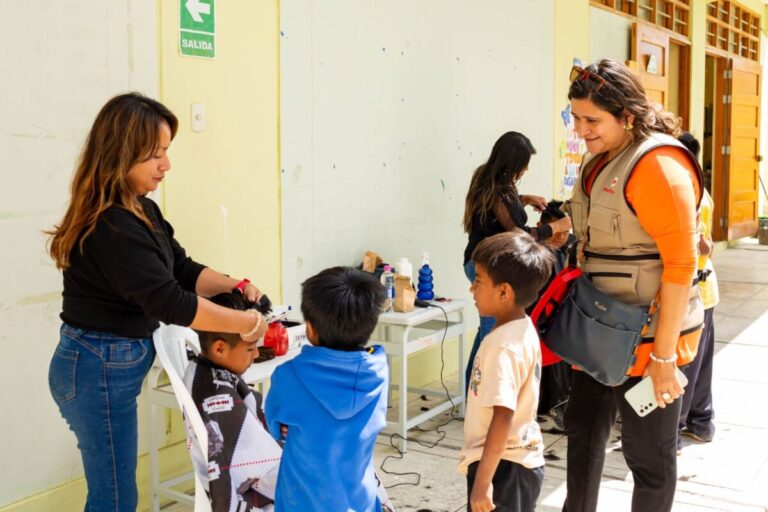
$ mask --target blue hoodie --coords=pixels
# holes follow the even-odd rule
[[[316,346],[305,346],[297,357],[277,367],[273,373],[265,410],[270,433],[279,441],[281,424],[289,427],[278,476],[275,506],[275,512],[381,512],[373,466],[373,452],[377,434],[386,424],[388,377],[386,356],[382,346],[374,346],[372,351],[342,351]]]

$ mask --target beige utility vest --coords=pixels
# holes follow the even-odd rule
[[[684,147],[674,138],[666,134],[654,133],[644,140],[633,143],[600,170],[592,185],[590,197],[585,193],[585,181],[599,160],[596,155],[586,155],[579,179],[574,188],[570,206],[574,232],[580,244],[586,239],[582,266],[598,289],[623,302],[648,308],[660,289],[663,267],[657,245],[653,239],[642,227],[635,213],[625,199],[625,188],[638,161],[653,149],[664,146]],[[697,285],[691,285],[688,307],[681,335],[699,330],[703,322],[703,308]],[[655,314],[643,341],[647,343],[654,339],[659,314]],[[701,169],[695,158],[686,152],[698,174],[700,188],[703,184]],[[683,353],[692,349],[694,356],[699,336],[695,336],[695,346],[684,348]],[[679,349],[679,365],[688,362]]]

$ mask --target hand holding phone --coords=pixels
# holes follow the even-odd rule
[[[625,398],[640,417],[643,417],[649,414],[658,407],[654,391],[653,383],[650,376],[646,376],[639,382],[625,393]],[[676,368],[678,379],[682,387],[686,386],[688,382],[687,378],[679,368]]]

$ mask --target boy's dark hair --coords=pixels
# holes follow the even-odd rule
[[[686,147],[693,155],[697,159],[699,158],[700,146],[699,142],[691,133],[686,131],[681,134],[678,138],[678,141]]]
[[[548,224],[555,221],[565,217],[567,215],[560,208],[564,202],[561,201],[553,200],[548,202],[546,208],[541,212],[540,221],[543,224]]]
[[[230,347],[234,347],[242,341],[239,334],[204,331],[197,331],[202,353],[206,353],[215,341],[220,339],[226,342]],[[219,294],[208,299],[215,304],[232,309],[243,311],[250,309],[253,306],[247,302],[239,291],[233,291]]]
[[[332,349],[347,351],[354,350],[366,345],[375,326],[386,297],[385,289],[373,275],[350,267],[331,267],[302,282],[301,310],[305,320],[311,323],[318,336],[318,345]]]
[[[472,257],[473,262],[484,267],[494,284],[508,283],[515,292],[515,303],[518,307],[527,308],[537,297],[539,292],[550,276],[553,263],[553,257],[551,251],[544,246],[538,243],[527,233],[521,230],[514,230],[489,237],[480,242],[474,251]]]

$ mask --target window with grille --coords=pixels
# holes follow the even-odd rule
[[[733,1],[717,0],[707,5],[707,43],[709,47],[713,48],[756,61],[759,61],[760,30],[760,15]]]
[[[664,28],[688,38],[690,36],[689,25],[691,0],[591,0],[591,4],[615,11],[659,27]]]

